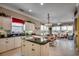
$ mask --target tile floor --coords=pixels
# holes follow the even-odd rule
[[[74,42],[73,40],[62,39],[58,39],[57,41],[56,39],[56,43],[57,43],[55,47],[50,47],[50,55],[55,56],[75,56],[76,54],[76,52]]]

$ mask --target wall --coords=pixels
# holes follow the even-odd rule
[[[31,18],[25,16],[17,13],[8,9],[1,7],[0,8],[0,12],[6,13],[5,14],[10,16],[13,17],[25,20],[30,20],[35,22],[36,20],[34,20]],[[39,21],[37,21],[37,22],[38,22]]]
[[[0,8],[0,13],[5,13],[5,14],[15,18],[21,19],[27,21],[29,20],[33,22],[34,24],[35,22],[35,27],[40,27],[40,22],[36,20],[25,16],[17,13],[8,9],[1,7]],[[39,34],[39,30],[35,29],[37,30],[35,30],[37,34],[38,31]]]

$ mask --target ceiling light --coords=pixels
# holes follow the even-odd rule
[[[29,8],[29,12],[32,12],[31,8],[30,10]]]
[[[40,5],[44,5],[44,3],[40,3]]]
[[[57,23],[57,25],[61,25],[61,23]]]

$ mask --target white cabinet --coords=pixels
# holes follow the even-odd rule
[[[28,42],[24,40],[22,40],[22,55],[25,56],[25,55],[28,56],[28,44],[27,46]]]
[[[6,41],[6,50],[9,50],[14,49],[14,38],[7,38]]]
[[[26,22],[25,25],[25,30],[30,30],[34,31],[35,29],[35,25],[31,23]]]
[[[31,54],[33,56],[40,56],[40,45],[38,44],[32,43]]]
[[[21,47],[21,38],[19,37],[12,37],[10,38],[1,38],[0,41],[0,53],[10,50],[16,48]]]
[[[29,56],[48,56],[49,54],[49,43],[42,45],[28,41],[24,40],[22,40],[22,55]]]
[[[48,43],[44,45],[39,46],[41,47],[41,56],[49,56],[49,43]]]
[[[29,56],[40,56],[40,45],[38,44],[27,41],[28,43],[27,42],[28,51],[29,52],[27,52]]]
[[[11,30],[11,23],[12,21],[10,17],[4,17],[0,16],[0,22],[1,20],[0,24],[3,28],[3,29],[7,30]]]
[[[14,39],[10,38],[4,38],[0,39],[0,53],[3,52],[7,51],[14,48]]]
[[[14,38],[15,40],[15,48],[21,47],[21,37],[16,37]]]
[[[27,41],[22,40],[22,46],[23,44],[22,49],[22,54],[28,56],[40,56],[40,45],[38,45],[38,44]]]
[[[5,51],[6,49],[6,44],[5,41],[6,43],[5,39],[0,39],[0,53]]]

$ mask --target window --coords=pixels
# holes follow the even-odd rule
[[[24,25],[19,23],[12,23],[12,33],[22,33],[24,30]]]
[[[53,27],[52,30],[55,31],[56,29],[56,27]]]
[[[52,27],[52,34],[54,34],[62,32],[69,32],[69,31],[73,32],[73,25],[64,25],[60,26],[56,26]]]
[[[41,25],[41,31],[48,31],[48,27],[44,25]]]
[[[42,28],[45,26],[41,25],[41,30],[45,30]]]
[[[63,31],[73,31],[73,25],[68,25],[66,26],[62,26],[61,29]]]
[[[18,33],[23,32],[23,27],[21,26],[12,26],[12,32],[17,32]]]
[[[60,31],[60,26],[54,26],[56,27],[52,27],[52,31]]]
[[[69,31],[73,31],[73,26],[67,26],[67,30]]]
[[[66,31],[67,30],[67,26],[62,26],[61,29],[62,31]]]
[[[41,35],[45,35],[48,34],[48,27],[44,25],[41,25],[40,31],[41,29]]]
[[[58,31],[60,31],[60,26],[57,26],[56,29]]]

